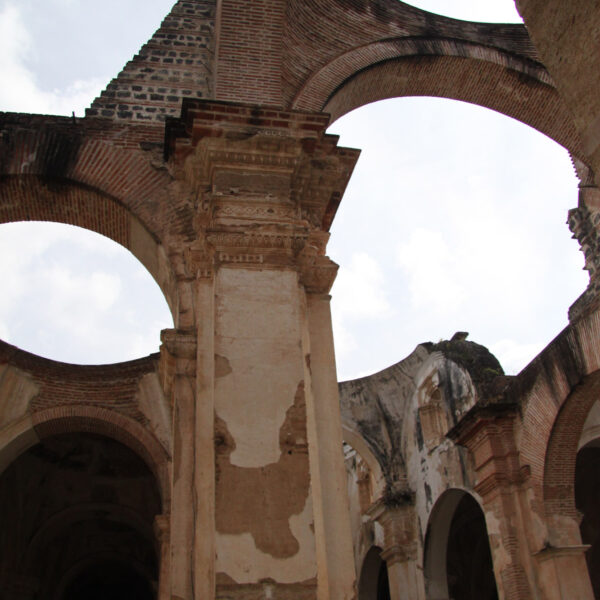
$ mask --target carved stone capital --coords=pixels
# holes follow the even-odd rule
[[[400,506],[386,506],[382,501],[378,501],[369,509],[368,514],[382,526],[384,533],[384,546],[381,556],[389,565],[398,562],[405,562],[411,560],[416,560],[418,548],[417,539],[417,517],[414,502],[404,504]]]
[[[339,266],[327,257],[303,257],[298,261],[300,273],[300,280],[308,293],[321,294],[328,294],[335,280]]]
[[[212,278],[214,275],[215,253],[214,248],[209,244],[205,242],[195,244],[186,248],[185,253],[185,258],[188,269],[191,273],[193,278],[197,279]]]
[[[166,329],[161,331],[161,341],[164,348],[173,358],[191,359],[195,359],[197,350],[197,342],[195,330],[188,330]]]
[[[386,542],[386,548],[382,550],[380,556],[387,563],[388,567],[393,564],[398,563],[402,563],[418,559],[417,558],[417,552],[418,548],[416,540],[410,543],[396,544],[389,547]]]

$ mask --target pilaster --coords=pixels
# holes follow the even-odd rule
[[[305,356],[305,381],[310,382],[307,391],[307,422],[317,549],[319,588],[318,600],[354,599],[355,576],[347,493],[342,448],[341,418],[333,342],[329,295],[316,292],[318,288],[312,287],[306,298],[306,323],[304,328],[303,345]],[[336,272],[330,268],[324,268],[329,274]],[[310,278],[314,286],[318,275]]]
[[[195,524],[195,505],[194,482],[196,398],[195,388],[197,344],[195,331],[163,330],[162,335],[161,360],[168,364],[163,368],[170,371],[169,386],[173,408],[173,470],[171,515],[170,530],[170,557],[167,561],[170,567],[170,595],[186,600],[195,600],[194,587],[193,555]]]

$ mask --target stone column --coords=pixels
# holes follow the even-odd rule
[[[163,342],[162,357],[172,371],[171,395],[173,406],[173,462],[170,535],[170,596],[184,600],[194,600],[193,554],[195,527],[195,494],[194,486],[196,394],[196,352],[197,344],[196,331],[164,330],[161,337]]]
[[[391,600],[425,600],[425,587],[422,567],[418,567],[417,517],[414,504],[408,503],[403,505],[394,507],[387,507],[381,504],[375,505],[374,510],[369,511],[374,518],[382,525],[384,532],[384,546],[381,556],[387,565]]]
[[[194,600],[213,599],[215,594],[215,499],[214,400],[215,356],[214,343],[215,331],[214,296],[214,278],[212,268],[206,265],[197,272],[196,292],[197,340],[198,349],[196,377],[196,392],[194,480],[195,517],[194,528]]]
[[[304,329],[303,342],[305,357],[305,380],[308,384],[306,393],[308,438],[316,537],[318,578],[319,582],[318,595],[319,600],[338,600],[354,598],[356,577],[354,564],[348,501],[346,489],[346,477],[343,459],[340,405],[335,360],[329,295],[323,292],[329,290],[338,267],[323,255],[304,259],[302,278],[307,290],[306,301],[306,321]]]
[[[170,600],[170,543],[169,528],[170,516],[165,514],[155,516],[154,527],[154,532],[158,548],[159,561],[158,576],[158,585],[157,596],[158,600]]]
[[[171,554],[169,561],[171,575],[171,594],[185,600],[202,600],[215,598],[215,467],[214,444],[214,275],[212,254],[205,245],[197,243],[186,250],[186,265],[191,277],[189,284],[191,295],[190,311],[196,318],[196,329],[163,332],[163,343],[172,363],[172,382],[174,447],[173,454],[173,479],[170,540]]]

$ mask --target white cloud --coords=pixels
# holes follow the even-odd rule
[[[466,292],[460,282],[460,274],[454,257],[451,253],[441,233],[418,227],[411,235],[408,241],[400,244],[397,251],[399,265],[403,270],[408,278],[412,304],[420,310],[432,310],[439,314],[446,314],[457,310],[464,303]]]
[[[70,226],[44,223],[15,223],[0,226],[0,276],[4,285],[0,300],[0,337],[24,349],[49,358],[76,363],[106,363],[132,359],[158,350],[160,330],[173,325],[164,297],[150,275],[128,251],[100,235]]]
[[[385,281],[383,272],[378,262],[365,252],[354,252],[349,265],[340,269],[335,283],[332,290],[332,303],[333,325],[336,353],[338,359],[342,364],[347,357],[357,350],[359,346],[356,337],[352,332],[355,328],[352,323],[383,319],[391,315],[392,311],[385,290]]]
[[[494,354],[501,364],[506,374],[513,375],[521,371],[545,346],[543,342],[531,343],[520,343],[514,340],[508,339],[503,339],[490,345],[489,350]]]
[[[335,310],[344,317],[359,318],[380,318],[390,315],[391,308],[385,294],[384,287],[384,277],[383,272],[378,262],[366,252],[357,252],[352,255],[350,266],[340,268],[334,287],[334,298]]]
[[[96,306],[100,311],[105,311],[114,306],[119,297],[121,289],[121,280],[113,274],[98,272],[94,272],[90,279],[90,291]]]
[[[0,107],[5,111],[66,115],[76,114],[82,116],[86,108],[105,86],[106,82],[96,78],[75,81],[65,89],[60,90],[44,91],[39,88],[35,76],[25,65],[25,61],[32,54],[34,46],[30,35],[24,24],[20,11],[14,3],[8,3],[0,11],[0,78],[4,84],[0,86]]]

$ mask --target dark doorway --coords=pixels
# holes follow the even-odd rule
[[[586,559],[595,599],[600,599],[600,448],[592,443],[579,450],[576,461],[575,484],[575,495],[576,507],[583,515],[580,527],[582,542],[591,546],[586,553]]]
[[[152,600],[153,592],[146,578],[127,565],[112,561],[101,561],[90,566],[77,575],[67,587],[62,600]]]
[[[390,600],[390,592],[387,565],[380,555],[381,549],[377,547],[372,547],[365,557],[361,571],[359,585],[359,600]]]
[[[446,562],[449,598],[453,600],[497,600],[498,596],[484,515],[478,503],[468,494],[464,494],[457,506],[452,519],[448,539]]]
[[[0,589],[18,590],[24,580],[31,586],[31,598],[38,600],[153,600],[158,576],[157,549],[153,532],[154,517],[161,512],[160,496],[154,476],[144,461],[128,447],[108,437],[87,433],[70,433],[48,437],[25,452],[12,463],[0,477],[0,569]]]

